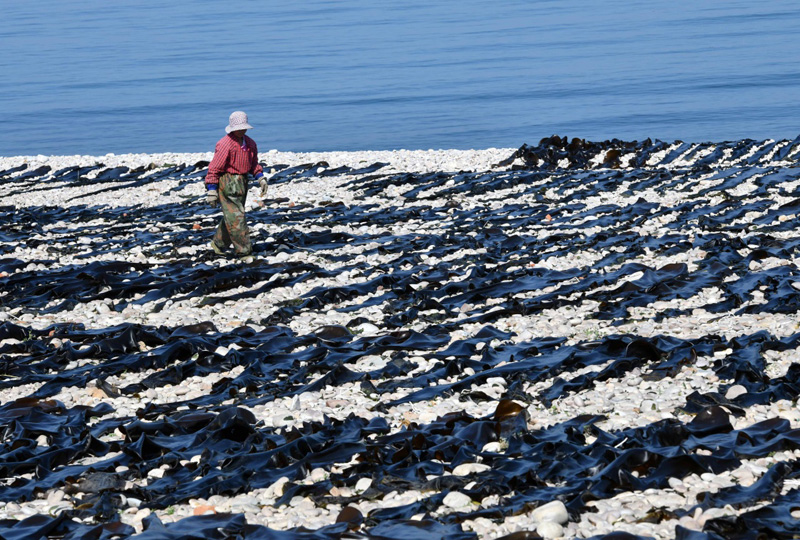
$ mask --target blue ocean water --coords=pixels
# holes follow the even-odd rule
[[[800,131],[800,57],[795,41],[800,29],[800,3],[786,0],[768,2],[683,0],[645,2],[574,0],[423,1],[307,0],[302,2],[189,0],[157,1],[42,0],[35,2],[3,1],[0,37],[0,155],[211,151],[234,109],[247,111],[261,150],[273,148],[285,151],[516,147],[554,134],[591,139],[718,141],[739,139],[795,138]]]

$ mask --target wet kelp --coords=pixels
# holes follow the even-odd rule
[[[780,338],[763,331],[729,338],[711,334],[692,339],[619,333],[573,342],[546,334],[517,342],[493,325],[508,317],[595,302],[593,316],[619,326],[632,321],[635,309],[701,297],[701,291],[717,290],[715,298],[688,308],[652,309],[652,321],[687,315],[695,308],[718,314],[797,313],[797,240],[792,237],[800,171],[784,165],[798,154],[797,141],[742,141],[712,145],[570,141],[556,137],[520,149],[496,170],[471,173],[381,174],[382,163],[361,169],[330,169],[324,164],[272,168],[274,182],[306,181],[323,174],[348,176],[347,188],[363,195],[362,204],[275,205],[250,213],[252,220],[283,225],[270,239],[253,236],[257,252],[309,251],[317,262],[270,264],[263,259],[218,269],[207,252],[188,255],[178,248],[202,245],[207,236],[191,227],[199,219],[214,220],[213,213],[191,201],[157,207],[1,207],[0,306],[16,315],[58,313],[85,302],[104,299],[116,313],[133,303],[157,311],[180,299],[197,298],[205,305],[250,298],[305,281],[323,283],[344,274],[361,278],[314,288],[293,302],[249,314],[250,324],[225,332],[208,322],[176,327],[123,324],[98,330],[73,321],[36,329],[17,321],[0,323],[0,388],[35,385],[28,397],[0,405],[2,501],[29,501],[52,489],[64,489],[74,504],[57,515],[0,522],[2,538],[125,538],[135,533],[116,519],[128,497],[153,510],[215,494],[234,495],[269,486],[282,477],[290,478],[277,505],[299,496],[344,508],[339,522],[315,531],[278,532],[246,523],[241,513],[191,517],[168,525],[151,516],[139,538],[474,538],[460,523],[480,517],[499,521],[555,499],[564,501],[573,517],[591,510],[590,501],[652,488],[667,489],[671,478],[730,471],[746,460],[800,448],[800,431],[778,417],[736,430],[729,420],[754,405],[798,399],[800,366],[794,363],[783,377],[767,376],[765,353],[798,349],[799,333]],[[700,358],[709,359],[722,382],[717,392],[689,394],[683,409],[695,416],[688,423],[669,418],[634,429],[607,431],[597,426],[603,415],[584,415],[541,429],[529,425],[526,406],[543,406],[636,369],[653,381],[671,377]],[[696,507],[759,508],[734,517],[708,520],[702,532],[676,528],[677,539],[790,538],[799,533],[791,513],[800,504],[795,488],[782,495],[784,483],[800,474],[796,461],[780,462],[750,487],[736,486],[700,496]],[[0,173],[9,189],[58,189],[64,185],[83,185],[99,191],[140,185],[155,178],[175,180],[171,189],[201,177],[206,164],[149,169],[14,169]],[[354,382],[373,402],[374,417],[322,418],[299,425],[272,427],[258,421],[249,408],[287,397]],[[458,411],[425,423],[390,424],[393,407],[455,394],[462,402],[496,400],[476,388],[497,376],[506,382],[493,413],[482,418]],[[359,316],[346,327],[326,326],[299,336],[286,325],[302,313],[331,309],[350,314],[369,307],[381,308],[383,329],[378,335],[358,335]],[[165,405],[146,401],[146,391],[178,384],[187,377],[228,373],[236,367],[238,375],[221,377],[204,396]],[[64,387],[96,387],[109,397],[134,396],[146,404],[122,416],[106,401],[94,407],[67,407],[55,398]],[[361,514],[348,505],[411,490],[425,495],[414,503]],[[440,513],[444,496],[456,489],[477,502],[497,494],[497,505]],[[692,264],[647,265],[636,260],[645,254],[665,258],[692,250],[698,254]],[[53,258],[26,262],[13,256],[16,243],[43,247]],[[388,262],[372,265],[340,253],[346,246],[362,246],[364,255],[381,254]],[[385,354],[392,360],[368,373],[351,368],[364,356]],[[313,485],[302,482],[313,468],[350,464]],[[366,493],[349,496],[332,495],[333,488],[352,487],[363,477],[373,481]],[[670,520],[695,511],[655,508],[642,520]],[[578,252],[592,254],[581,263],[553,270],[548,264]],[[123,388],[105,380],[121,373],[151,373]],[[489,468],[463,476],[451,475],[456,466],[479,461]],[[648,201],[648,193],[680,193],[672,206]],[[349,233],[305,230],[307,223],[346,226]],[[460,328],[478,323],[484,328],[467,339],[454,337]],[[60,266],[59,255],[68,252],[91,261]],[[604,192],[622,187],[626,200],[603,202]],[[134,263],[120,257],[138,247],[150,257]],[[401,195],[392,205],[375,204],[392,187]],[[384,226],[404,222],[414,233],[390,234]],[[726,399],[727,388],[741,384],[748,392]],[[529,392],[532,383],[549,382],[538,394]],[[490,453],[484,449],[490,441],[503,443]],[[639,538],[624,532],[603,538]],[[403,398],[385,397],[405,389]]]

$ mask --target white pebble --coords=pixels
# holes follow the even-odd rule
[[[357,482],[355,486],[355,491],[358,493],[362,493],[367,490],[371,486],[372,482],[371,478],[366,477],[364,478],[360,478]]]
[[[740,385],[732,385],[727,391],[725,395],[726,399],[732,400],[742,395],[747,394],[747,390],[744,386]]]
[[[463,508],[471,504],[472,500],[468,495],[455,491],[451,491],[445,496],[443,500],[443,504],[447,507],[453,509],[458,509]]]
[[[540,523],[546,522],[548,521],[560,524],[563,524],[569,521],[569,514],[563,502],[556,500],[545,504],[537,508],[531,513],[531,517],[535,522]]]
[[[537,526],[536,531],[543,539],[554,539],[563,536],[563,527],[558,523],[550,521],[546,521],[541,523]]]
[[[453,469],[453,475],[458,476],[466,476],[470,474],[474,473],[483,472],[492,468],[488,465],[479,463],[466,463],[459,465]]]

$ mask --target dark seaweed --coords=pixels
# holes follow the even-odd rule
[[[798,313],[798,240],[779,233],[793,230],[799,195],[783,186],[800,178],[800,170],[772,164],[798,157],[800,141],[683,144],[655,160],[670,145],[659,141],[595,143],[552,136],[534,147],[523,146],[493,171],[380,175],[383,164],[333,169],[325,162],[272,168],[270,182],[311,181],[318,176],[351,175],[347,188],[377,197],[389,186],[403,186],[402,198],[388,209],[366,204],[287,205],[278,200],[248,218],[283,226],[270,242],[254,234],[256,253],[309,251],[316,262],[271,265],[262,260],[219,268],[210,254],[180,255],[178,247],[204,245],[216,215],[193,199],[154,207],[0,207],[0,307],[17,315],[58,313],[84,301],[103,300],[119,312],[132,303],[157,311],[180,299],[199,298],[204,305],[252,297],[311,279],[356,272],[362,282],[318,288],[268,313],[251,313],[248,325],[222,332],[209,322],[174,328],[127,324],[91,330],[78,323],[56,324],[40,330],[15,322],[0,322],[0,387],[42,383],[29,397],[0,405],[1,501],[28,501],[53,488],[64,489],[77,507],[57,515],[0,521],[1,538],[128,538],[134,530],[115,521],[125,495],[154,510],[216,494],[236,495],[290,478],[278,505],[306,495],[319,504],[347,504],[414,489],[431,495],[415,503],[368,513],[343,512],[337,523],[318,530],[280,532],[246,523],[243,515],[215,514],[164,525],[153,515],[138,538],[449,538],[475,538],[460,525],[479,516],[498,521],[559,498],[574,517],[590,510],[586,503],[627,491],[669,488],[668,480],[695,473],[731,471],[746,460],[800,448],[800,431],[777,417],[736,431],[729,419],[753,405],[798,400],[800,364],[793,364],[783,377],[767,376],[765,353],[798,349],[800,334],[779,338],[764,331],[727,339],[713,334],[689,340],[667,336],[607,335],[573,344],[543,335],[518,344],[491,324],[502,318],[595,301],[595,317],[617,324],[632,322],[631,309],[663,301],[695,298],[703,289],[718,288],[721,300],[700,307],[711,313]],[[721,381],[719,392],[690,394],[682,410],[695,415],[689,423],[669,418],[640,428],[608,432],[597,427],[601,415],[580,416],[542,430],[529,428],[525,406],[549,407],[555,401],[638,368],[646,378],[662,379],[720,350],[731,351],[712,365]],[[494,413],[481,419],[460,411],[394,430],[384,418],[324,419],[289,428],[265,427],[246,407],[343,384],[358,383],[378,414],[404,403],[457,394],[462,401],[495,399],[472,389],[492,377],[502,377],[507,385]],[[736,517],[709,520],[701,533],[676,527],[676,538],[699,540],[730,538],[790,538],[800,533],[790,513],[799,506],[797,490],[780,495],[785,481],[800,475],[798,462],[780,462],[753,485],[701,494],[697,508],[765,506]],[[131,170],[124,168],[9,169],[0,175],[13,192],[91,185],[96,193],[172,178],[171,191],[202,178],[207,162],[193,165]],[[108,396],[135,396],[196,376],[227,371],[242,366],[239,376],[222,378],[203,397],[170,404],[148,403],[130,416],[117,416],[109,404],[68,408],[52,398],[65,387],[94,385]],[[383,306],[383,334],[358,336],[356,325],[324,327],[298,336],[284,324],[307,310],[355,311],[373,305]],[[490,494],[503,496],[499,505],[431,517],[448,491],[459,490],[478,502]],[[360,227],[412,221],[448,225],[435,234],[357,234]],[[693,263],[651,267],[635,260],[646,252],[666,256],[692,249],[703,253]],[[543,269],[541,263],[576,251],[603,253],[595,262],[562,270]],[[393,254],[393,262],[372,266],[335,254],[351,245],[371,245],[363,254]],[[531,197],[533,204],[464,202],[503,188]],[[588,207],[583,201],[626,183],[631,202]],[[637,195],[648,190],[692,192],[676,207],[665,207]],[[385,367],[365,374],[348,368],[361,357],[385,353],[393,358]],[[311,469],[349,462],[356,463],[311,486],[301,483]],[[105,381],[110,375],[156,370],[138,383],[117,389]],[[352,487],[363,476],[374,480],[366,494],[352,497],[331,496],[333,487]],[[46,248],[51,258],[25,262],[14,256],[15,244]],[[491,468],[464,478],[448,475],[457,465],[478,460]],[[85,258],[106,254],[108,260],[61,266],[52,263],[67,252]],[[663,235],[641,236],[632,231],[647,221],[665,218]],[[653,509],[646,519],[664,521],[694,512],[694,508],[675,512]],[[452,339],[454,330],[478,322],[484,328],[469,339]],[[351,232],[303,231],[307,224],[347,226]],[[118,259],[135,247],[160,263]],[[525,392],[525,383],[553,380],[537,396]],[[655,321],[688,313],[679,308],[654,312]],[[168,465],[165,476],[142,485],[150,470]],[[393,402],[381,397],[402,387],[414,390]],[[748,392],[732,400],[723,396],[736,383]],[[770,257],[786,264],[762,271],[757,264]],[[750,180],[756,185],[745,197],[730,193]],[[420,355],[435,361],[423,372],[411,359]],[[58,249],[43,239],[45,230],[62,236]],[[486,443],[503,442],[503,451],[484,452]],[[600,365],[603,369],[574,377],[573,371]],[[450,263],[437,262],[465,249],[471,250]],[[407,328],[418,320],[428,324],[422,333]],[[619,532],[596,538],[644,538]],[[167,231],[152,232],[156,223],[169,223]],[[692,165],[666,169],[679,158]],[[778,207],[775,195],[795,199]],[[508,538],[535,538],[524,531]],[[236,344],[223,357],[215,351]],[[27,270],[29,262],[47,269]]]

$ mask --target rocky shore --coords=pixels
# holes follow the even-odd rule
[[[274,538],[265,531],[292,531],[296,538],[741,538],[746,531],[777,539],[799,534],[800,428],[799,242],[796,233],[800,178],[797,141],[592,143],[554,138],[516,149],[261,154],[270,187],[248,192],[248,216],[255,252],[252,263],[213,255],[207,246],[221,214],[204,204],[202,178],[211,154],[0,157],[2,244],[0,248],[0,468],[0,536],[37,531],[38,537],[234,538]]]

